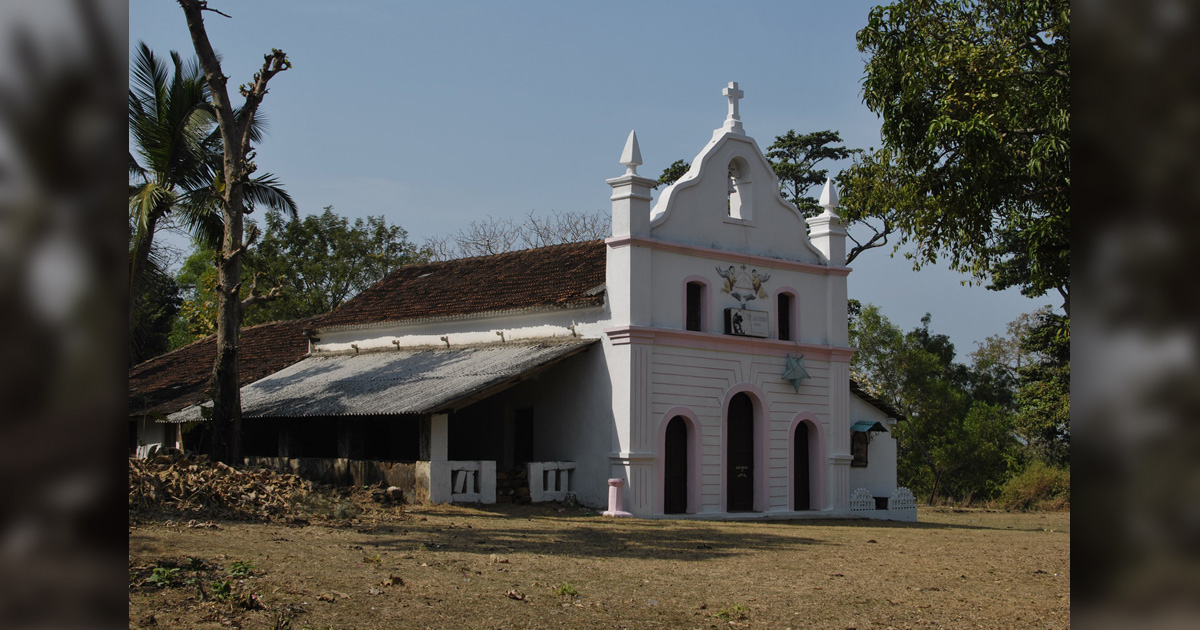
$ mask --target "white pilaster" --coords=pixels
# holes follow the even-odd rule
[[[850,451],[849,392],[849,363],[842,361],[832,360],[829,364],[828,391],[830,426],[830,453],[829,460],[830,478],[829,489],[833,510],[841,512],[849,509],[849,469],[852,458]]]

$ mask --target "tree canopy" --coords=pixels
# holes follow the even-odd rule
[[[1057,468],[1069,465],[1069,344],[1059,332],[1066,326],[1048,307],[1020,317],[1008,325],[1008,336],[992,336],[971,354],[971,365],[956,362],[955,348],[946,335],[934,333],[928,313],[920,326],[906,333],[882,315],[876,305],[861,306],[850,322],[851,344],[858,349],[851,363],[851,376],[870,393],[894,406],[907,417],[892,429],[898,442],[898,481],[919,493],[962,500],[996,498],[1009,480],[1033,462]]]
[[[256,304],[243,313],[243,326],[306,317],[330,312],[401,266],[429,260],[429,251],[408,241],[408,232],[398,225],[388,225],[383,216],[351,220],[334,212],[333,206],[326,206],[321,214],[289,219],[277,211],[268,211],[264,218],[265,226],[257,243],[245,253],[243,273],[254,278],[263,278],[280,289],[274,299]],[[216,331],[216,270],[212,263],[217,254],[213,249],[198,246],[185,261],[176,279],[186,296],[172,334],[172,347],[178,347]],[[246,230],[252,234],[260,232],[256,224]],[[249,288],[241,287],[241,297],[249,296]]]
[[[842,199],[847,218],[879,217],[890,221],[901,237],[897,245],[912,244],[911,256],[918,267],[944,257],[954,269],[966,272],[997,290],[1016,286],[1030,297],[1058,291],[1068,316],[1070,305],[1070,9],[1068,0],[902,0],[872,9],[867,24],[858,34],[858,48],[868,55],[863,83],[863,102],[882,118],[882,148],[865,155],[842,174]]]

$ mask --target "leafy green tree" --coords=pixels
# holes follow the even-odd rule
[[[182,300],[179,311],[173,323],[170,336],[170,349],[176,349],[216,332],[216,297],[217,275],[214,260],[217,254],[216,250],[198,245],[185,260],[174,278],[180,289]]]
[[[429,252],[409,241],[407,232],[399,225],[388,225],[383,217],[350,220],[335,213],[332,206],[326,206],[321,214],[289,219],[276,211],[268,211],[264,218],[266,226],[256,244],[246,252],[244,272],[247,276],[268,279],[278,290],[274,299],[257,303],[243,313],[243,326],[307,317],[331,312],[364,289],[377,282],[399,267],[429,260]],[[172,331],[172,347],[179,347],[216,332],[217,308],[217,273],[213,262],[217,254],[215,250],[197,247],[183,263],[176,279],[185,297]],[[249,223],[246,232],[253,234],[260,232],[257,224]],[[242,287],[239,295],[244,298],[250,296],[250,288]]]
[[[1070,316],[1070,8],[1067,0],[902,0],[872,9],[866,26],[858,33],[858,48],[869,55],[863,83],[864,104],[882,117],[882,148],[864,156],[842,174],[843,202],[849,220],[877,216],[890,222],[900,233],[899,245],[910,243],[915,266],[946,258],[952,268],[971,274],[996,290],[1017,286],[1028,297],[1058,291]]]
[[[666,167],[658,179],[654,188],[656,189],[661,186],[672,184],[686,174],[690,167],[690,163],[683,159],[673,162],[670,166]]]
[[[1026,439],[1036,458],[1052,466],[1069,466],[1070,460],[1070,320],[1062,315],[1044,311],[1037,314],[1036,320],[1020,341],[1021,350],[1032,358],[1018,369],[1020,383],[1016,398],[1018,413],[1016,423],[1017,429]]]
[[[248,258],[248,272],[277,279],[283,295],[248,314],[250,323],[305,317],[330,312],[358,293],[381,280],[399,267],[429,260],[428,252],[409,241],[407,232],[398,225],[388,225],[383,216],[356,219],[352,222],[334,212],[332,206],[326,206],[321,214],[287,221],[279,212],[269,211],[265,217],[266,228],[260,243]]]
[[[817,199],[809,193],[816,187],[825,183],[828,173],[827,169],[818,168],[825,160],[839,161],[861,152],[861,149],[848,149],[844,146],[832,146],[842,141],[839,131],[827,130],[801,134],[790,130],[784,134],[777,137],[766,153],[780,182],[782,196],[796,206],[805,217],[814,217],[822,212]]]
[[[938,494],[964,500],[993,497],[1007,480],[1017,447],[1013,434],[1013,413],[994,400],[993,392],[978,385],[989,380],[970,368],[955,361],[955,351],[947,336],[930,331],[931,318],[926,314],[921,326],[905,334],[871,305],[862,306],[851,328],[851,344],[859,349],[851,363],[852,376],[873,395],[894,405],[908,419],[893,428],[898,444],[898,474],[902,482],[916,492],[927,493],[931,502]]]
[[[136,338],[131,340],[128,362],[131,366],[170,350],[170,336],[173,325],[181,306],[181,290],[175,279],[165,270],[156,247],[148,256],[139,291],[133,306],[137,315],[137,323],[130,334]]]

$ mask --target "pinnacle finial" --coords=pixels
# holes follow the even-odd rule
[[[836,187],[831,178],[827,178],[823,189],[820,195],[818,205],[823,208],[827,213],[836,214],[836,210],[839,206],[839,195]]]
[[[643,164],[639,146],[635,130],[631,130],[620,158],[620,164],[626,167],[626,174],[637,175],[636,168]]]

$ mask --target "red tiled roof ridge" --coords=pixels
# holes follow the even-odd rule
[[[332,312],[320,327],[326,330],[375,325],[384,322],[404,322],[413,320],[517,310],[526,311],[543,307],[592,302],[603,303],[603,297],[589,293],[596,287],[604,284],[606,246],[601,238],[464,258],[402,266],[379,282],[364,290]]]
[[[531,252],[559,248],[582,248],[589,245],[600,245],[604,244],[604,239],[589,239],[591,240],[575,241],[567,243],[559,243],[537,247],[533,247],[517,250],[512,250],[491,254],[487,254],[420,263],[416,263],[405,265],[389,273],[390,276],[402,270],[411,270],[415,268],[437,266],[443,266],[454,263],[459,263],[507,257],[513,257]]]
[[[184,345],[148,359],[129,367],[129,372],[131,373],[152,363],[206,342],[213,342],[217,334],[213,333]],[[284,324],[299,324],[308,321],[314,321],[326,317],[329,313],[322,314],[289,320],[277,320],[241,327],[240,332],[242,333],[271,326],[276,326]]]

